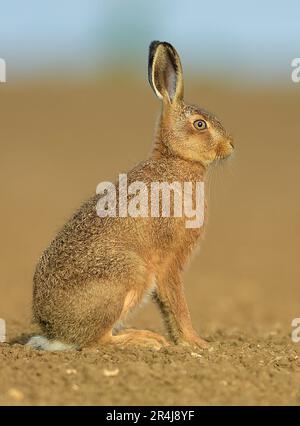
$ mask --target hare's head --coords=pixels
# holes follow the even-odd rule
[[[162,111],[157,138],[157,149],[182,158],[191,161],[199,162],[206,167],[216,159],[228,157],[233,151],[233,144],[232,139],[228,134],[218,119],[212,114],[197,106],[185,104],[183,100],[184,89],[182,68],[179,56],[173,46],[165,42],[153,41],[150,46],[149,53],[149,58],[148,75],[150,84],[156,94],[162,101]]]

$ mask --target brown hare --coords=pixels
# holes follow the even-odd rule
[[[44,337],[36,336],[31,338],[28,344],[36,348],[50,350],[60,350],[109,344],[122,346],[135,345],[157,349],[170,343],[163,337],[151,331],[119,328],[127,315],[140,305],[146,295],[150,295],[161,310],[171,341],[177,344],[205,347],[207,343],[199,337],[193,327],[185,298],[181,274],[203,231],[203,227],[187,228],[183,217],[99,217],[95,208],[101,195],[96,194],[75,213],[44,252],[37,266],[34,277],[33,300],[34,319],[42,329]],[[150,46],[148,71],[150,85],[162,103],[160,119],[156,131],[153,149],[148,159],[135,167],[127,174],[128,183],[142,180],[150,189],[151,182],[204,182],[207,169],[217,159],[228,157],[233,151],[232,139],[215,116],[196,106],[184,104],[183,74],[179,56],[173,46],[166,42],[153,41]]]

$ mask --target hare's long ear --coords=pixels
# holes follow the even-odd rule
[[[182,68],[179,56],[174,47],[170,44],[166,42],[153,41],[150,45],[149,50],[148,77],[151,86],[158,97],[169,103],[174,103],[183,99],[183,75]]]

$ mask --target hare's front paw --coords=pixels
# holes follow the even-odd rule
[[[207,342],[201,338],[196,334],[191,334],[193,335],[187,335],[178,341],[178,344],[184,346],[188,346],[196,348],[200,348],[203,349],[208,348],[209,345],[208,342]]]

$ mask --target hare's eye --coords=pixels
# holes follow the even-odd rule
[[[195,128],[198,130],[203,130],[207,128],[207,123],[203,120],[199,119],[201,120],[197,120],[193,123]]]

